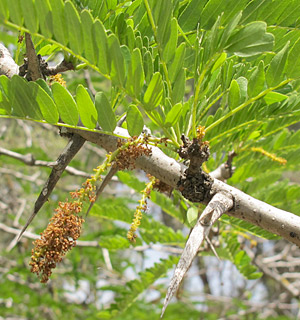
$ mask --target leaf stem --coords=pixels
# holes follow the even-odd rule
[[[276,86],[274,87],[269,88],[265,90],[259,94],[257,96],[253,97],[236,108],[230,111],[225,115],[216,121],[206,128],[206,132],[207,132],[215,127],[233,115],[247,106],[252,103],[258,100],[264,96],[268,93],[292,81],[292,79],[286,79]]]

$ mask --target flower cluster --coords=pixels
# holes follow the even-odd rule
[[[202,126],[200,125],[197,129],[197,139],[202,140],[204,137],[206,132],[205,127],[206,126]]]
[[[63,86],[66,87],[66,81],[63,79],[62,74],[59,73],[55,75],[50,75],[49,78],[49,82],[50,86],[53,82],[57,82]]]
[[[260,147],[252,147],[251,150],[255,152],[258,152],[264,155],[265,156],[266,156],[272,160],[278,162],[283,165],[285,165],[287,162],[287,160],[283,158],[279,157],[278,157],[274,154],[268,152],[262,148]]]
[[[87,179],[82,185],[82,188],[80,189],[70,193],[72,198],[75,199],[80,199],[80,201],[84,201],[88,200],[90,202],[95,202],[96,198],[96,196],[95,192],[96,188],[95,184],[92,183],[96,181],[97,180],[93,177],[91,179]]]
[[[123,144],[121,140],[119,140],[118,145],[119,154],[118,155],[115,160],[115,163],[119,170],[132,169],[136,168],[135,167],[135,163],[136,159],[144,155],[148,156],[151,155],[152,150],[148,147],[147,142],[147,137],[141,138],[133,137],[127,140],[129,141]]]
[[[34,247],[32,250],[31,263],[30,261],[31,271],[41,277],[41,283],[46,283],[52,273],[52,269],[55,269],[57,263],[61,262],[63,256],[76,245],[76,241],[80,236],[82,224],[85,220],[77,214],[82,211],[82,203],[78,201],[72,202],[60,202],[55,214],[51,219],[49,224],[42,234],[40,239],[37,239],[34,243]]]
[[[135,233],[139,226],[140,225],[143,214],[147,209],[147,199],[151,198],[150,197],[150,194],[152,190],[156,180],[155,177],[150,176],[150,181],[142,192],[142,199],[138,201],[140,203],[139,204],[136,208],[133,221],[129,230],[127,234],[127,239],[128,237],[129,241],[134,243],[137,236]]]
[[[153,185],[153,189],[157,190],[162,193],[165,193],[170,195],[173,190],[173,187],[165,183],[159,179],[155,179],[155,181]],[[150,180],[151,179],[151,175],[147,174],[147,176]]]

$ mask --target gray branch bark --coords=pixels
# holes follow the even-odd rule
[[[4,75],[10,78],[14,75],[19,73],[19,68],[11,56],[7,48],[0,43],[0,75]]]
[[[300,217],[291,213],[274,207],[262,201],[256,199],[233,187],[221,181],[214,179],[211,196],[219,192],[223,192],[231,194],[234,200],[232,208],[226,214],[244,220],[248,222],[280,236],[293,243],[300,246]],[[177,184],[186,167],[182,164],[167,156],[157,147],[151,147],[152,151],[152,155],[148,157],[143,156],[136,160],[136,167],[145,171],[153,175],[162,181],[168,184],[174,188],[177,188]],[[102,134],[74,129],[69,130],[78,134],[87,140],[100,146],[108,151],[114,151],[117,147],[117,142],[118,138],[114,136],[109,136]],[[128,135],[127,130],[118,127],[115,132],[123,136]],[[208,203],[210,199],[206,199],[203,203]]]

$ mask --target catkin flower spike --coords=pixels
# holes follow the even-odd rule
[[[251,150],[255,152],[258,152],[269,158],[274,161],[278,162],[283,165],[285,165],[287,162],[287,160],[281,157],[278,157],[274,154],[270,153],[262,148],[263,147],[252,147]]]
[[[29,264],[31,267],[31,272],[36,273],[40,278],[42,283],[46,283],[51,275],[53,270],[56,266],[57,263],[61,262],[64,255],[76,245],[76,241],[79,237],[84,219],[78,215],[82,209],[82,202],[78,201],[72,202],[60,202],[55,214],[51,219],[49,224],[41,235],[41,239],[37,239],[34,243],[35,246],[32,250],[31,262]]]
[[[156,182],[156,181],[155,177],[150,177],[150,181],[142,192],[142,199],[138,201],[140,203],[139,204],[136,208],[133,221],[129,230],[127,234],[127,237],[129,241],[134,243],[135,242],[137,237],[136,233],[135,233],[139,226],[140,225],[143,214],[147,209],[147,199],[151,198],[150,197],[150,194]]]

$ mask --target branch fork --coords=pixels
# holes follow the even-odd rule
[[[234,202],[232,196],[228,193],[223,192],[219,192],[214,195],[202,213],[197,222],[190,235],[180,259],[177,265],[170,283],[164,303],[161,315],[161,319],[172,297],[175,295],[184,276],[188,270],[202,243],[208,236],[211,228],[216,221],[225,213],[232,208]]]

